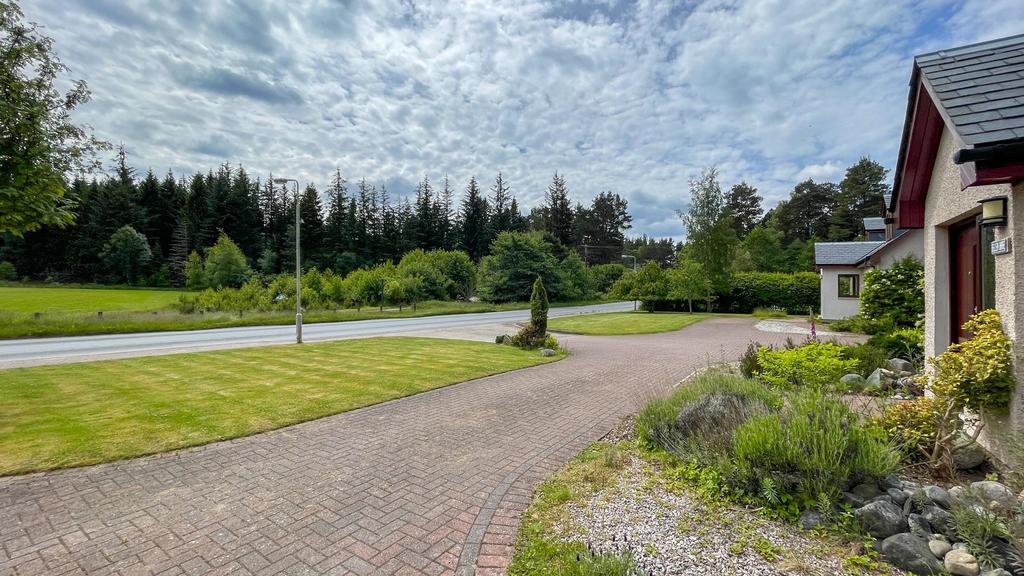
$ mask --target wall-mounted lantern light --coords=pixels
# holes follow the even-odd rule
[[[982,215],[981,224],[988,226],[1005,226],[1008,220],[1007,213],[1007,196],[995,196],[978,201],[982,206]]]

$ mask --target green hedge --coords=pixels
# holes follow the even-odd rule
[[[738,313],[749,313],[760,307],[782,307],[792,314],[808,314],[808,308],[818,310],[820,301],[820,280],[818,274],[811,272],[789,273],[744,272],[733,274],[730,291],[725,294],[718,294],[717,308],[722,311]]]

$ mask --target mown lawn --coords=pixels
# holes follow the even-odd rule
[[[66,313],[85,312],[94,314],[99,311],[108,312],[118,311],[145,312],[168,308],[177,303],[181,292],[172,290],[120,289],[50,287],[30,286],[0,286],[0,310],[19,313]]]
[[[49,287],[45,286],[0,286],[0,339],[188,330],[265,325],[285,325],[294,323],[294,310],[263,312],[241,311],[184,314],[174,307],[182,292],[170,290],[153,290]],[[419,303],[415,310],[407,306],[401,309],[395,307],[327,310],[308,310],[303,313],[305,323],[348,321],[515,310],[528,308],[528,303],[493,304],[482,302],[450,301],[428,301]],[[593,304],[598,300],[553,303],[551,307]]]
[[[558,359],[542,357],[536,352],[487,343],[423,338],[394,337],[254,348],[15,369],[0,371],[0,475],[90,464],[159,452],[257,433],[496,373],[527,367]]]
[[[549,330],[568,333],[591,335],[626,335],[656,333],[678,330],[709,317],[707,314],[671,313],[653,313],[639,311],[635,312],[620,312],[585,314],[550,319],[548,324]]]

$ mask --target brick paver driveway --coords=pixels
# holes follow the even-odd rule
[[[751,340],[776,341],[784,336],[755,331],[750,319],[718,317],[670,334],[622,337],[565,336],[572,355],[561,362],[481,379],[252,437],[155,456],[73,470],[0,479],[0,574],[499,574],[507,564],[519,518],[538,483],[651,396],[708,363],[735,358]]]

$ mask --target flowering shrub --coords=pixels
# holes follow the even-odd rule
[[[891,318],[897,325],[914,326],[924,314],[924,268],[914,257],[908,257],[887,269],[875,269],[866,271],[864,275],[864,286],[860,296],[862,314],[869,319],[879,320],[885,318]]]
[[[760,348],[757,353],[758,362],[762,368],[758,376],[766,383],[777,388],[786,388],[803,386],[821,389],[836,385],[842,376],[855,370],[858,361],[846,358],[844,347],[838,344],[813,342],[802,346],[790,349],[774,350],[767,348]]]

